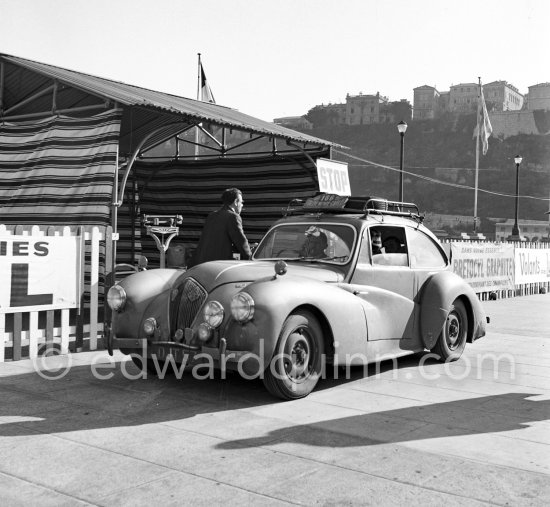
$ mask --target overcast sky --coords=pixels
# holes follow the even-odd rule
[[[205,72],[217,102],[268,121],[276,117],[302,115],[315,105],[345,101],[346,94],[374,94],[378,92],[392,100],[408,99],[412,104],[413,88],[427,84],[445,92],[453,84],[468,82],[506,80],[525,94],[531,85],[550,81],[550,0],[138,0],[0,0],[0,52],[9,54],[190,98],[197,98],[197,53],[201,52]]]

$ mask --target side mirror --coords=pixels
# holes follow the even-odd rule
[[[255,251],[257,248],[259,244],[260,243],[257,242],[250,244],[251,252],[255,252]]]

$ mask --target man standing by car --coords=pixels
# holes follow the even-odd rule
[[[234,250],[240,254],[241,261],[251,259],[251,250],[243,229],[240,214],[243,208],[242,192],[236,188],[230,188],[223,191],[222,198],[223,207],[213,212],[207,217],[195,255],[189,267],[213,260],[233,259]]]

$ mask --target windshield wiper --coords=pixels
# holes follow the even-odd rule
[[[348,259],[350,257],[346,255],[342,255],[340,256],[326,257],[319,260],[340,260],[344,261]]]
[[[345,257],[345,256],[325,257],[324,257],[303,256],[302,256],[297,259],[302,260],[303,260],[311,262],[316,262],[333,260],[338,259]]]

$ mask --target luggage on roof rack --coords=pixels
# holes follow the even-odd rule
[[[301,199],[295,199],[291,200],[283,214],[285,216],[295,213],[347,213],[351,214],[364,213],[365,215],[372,214],[386,214],[404,216],[410,216],[414,218],[421,219],[417,205],[413,203],[409,203],[393,201],[378,197],[355,197],[341,196],[333,194],[320,193],[305,200]]]
[[[350,197],[346,204],[346,208],[361,211],[366,211],[367,209],[378,210],[388,210],[388,202],[386,199],[377,197]]]

